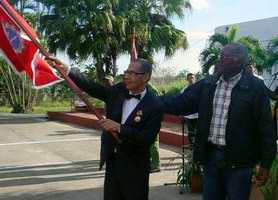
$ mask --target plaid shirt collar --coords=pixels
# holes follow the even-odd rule
[[[240,72],[232,77],[231,76],[228,80],[224,80],[224,76],[222,75],[216,83],[217,84],[221,83],[222,82],[228,83],[232,82],[236,82],[241,78],[243,71],[242,69]]]

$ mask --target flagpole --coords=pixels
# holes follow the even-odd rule
[[[99,120],[104,119],[103,117],[98,111],[95,106],[93,106],[86,96],[82,92],[80,88],[73,82],[62,68],[57,66],[53,66],[54,68],[58,70],[61,75],[65,80],[68,84],[71,89],[85,102],[91,112],[93,112]],[[0,4],[7,13],[13,20],[18,26],[20,28],[24,31],[31,40],[40,50],[43,55],[48,58],[50,57],[50,55],[47,50],[46,50],[26,27],[19,21],[17,17],[13,15],[13,10],[2,1],[4,0],[0,0]],[[121,141],[116,133],[112,133],[115,138],[119,143]]]
[[[130,60],[131,62],[136,60],[137,58],[136,43],[136,36],[135,27],[133,27],[133,31],[131,39],[131,55]]]

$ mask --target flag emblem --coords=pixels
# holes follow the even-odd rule
[[[38,40],[38,36],[37,34],[21,15],[17,13],[15,9],[9,4],[7,0],[0,0],[0,36],[1,40],[0,45],[0,52],[7,61],[12,68],[19,74],[25,72],[33,83],[35,88],[39,89],[40,88],[46,87],[62,81],[62,80],[48,64],[41,55],[38,47],[33,40]]]
[[[19,33],[13,25],[7,23],[3,23],[3,29],[8,40],[11,46],[14,50],[17,53],[21,53],[23,48],[23,43]]]

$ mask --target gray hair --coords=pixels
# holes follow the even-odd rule
[[[145,73],[152,74],[153,65],[147,60],[145,59],[139,58],[134,61],[140,64],[141,71],[142,70],[141,72]]]

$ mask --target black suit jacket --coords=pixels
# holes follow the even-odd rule
[[[127,161],[136,162],[139,160],[142,163],[149,163],[149,148],[154,142],[161,125],[162,114],[159,110],[158,104],[156,98],[147,90],[146,94],[129,116],[126,121],[125,124],[121,125],[121,129],[119,136],[122,141],[121,145],[108,133],[104,130],[101,138],[100,169],[105,162],[112,158],[115,152]],[[128,91],[122,82],[112,87],[106,87],[97,83],[96,83],[80,73],[76,69],[72,69],[69,75],[72,80],[84,91],[93,97],[103,100],[106,104],[106,117],[115,121],[121,123],[122,108],[125,97]],[[150,166],[145,166],[147,170]]]

